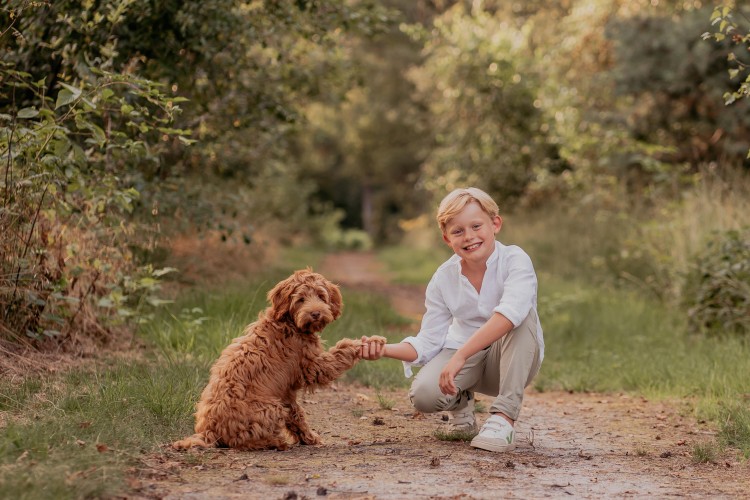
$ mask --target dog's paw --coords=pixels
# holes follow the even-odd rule
[[[322,444],[322,441],[320,437],[315,431],[310,431],[306,433],[299,436],[300,444],[307,445],[315,445]]]
[[[368,337],[368,342],[374,342],[383,345],[387,343],[387,339],[384,337],[376,335],[375,335]]]
[[[338,343],[334,346],[338,349],[345,349],[349,348],[354,349],[359,349],[363,343],[359,340],[344,338],[337,342]]]

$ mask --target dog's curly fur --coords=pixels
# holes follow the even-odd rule
[[[248,450],[272,448],[284,450],[291,444],[319,444],[321,439],[307,424],[303,410],[297,402],[297,394],[300,389],[328,384],[356,364],[360,357],[360,340],[343,339],[328,351],[323,350],[318,332],[341,315],[343,305],[340,290],[322,276],[308,269],[299,271],[276,285],[267,295],[271,306],[260,313],[258,320],[247,327],[243,335],[226,347],[211,369],[209,381],[196,406],[195,434],[172,444],[175,449],[222,446]],[[386,342],[383,337],[372,337],[376,342]]]

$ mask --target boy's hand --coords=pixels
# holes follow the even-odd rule
[[[360,354],[362,359],[371,360],[376,360],[382,357],[384,353],[386,340],[384,337],[378,336],[370,336],[372,337],[363,336],[361,339],[362,345]]]
[[[467,360],[456,353],[451,358],[445,366],[440,374],[439,381],[439,387],[442,393],[446,395],[455,395],[458,391],[454,381],[456,376]]]

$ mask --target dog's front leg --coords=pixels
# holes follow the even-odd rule
[[[324,385],[328,384],[337,378],[345,371],[351,368],[357,363],[360,358],[360,354],[361,340],[343,339],[328,351],[323,351],[315,358],[307,360],[307,366],[303,366],[303,370],[306,385]]]
[[[289,411],[286,424],[287,428],[294,436],[298,437],[300,444],[310,445],[321,444],[320,436],[310,428],[305,418],[305,414],[303,408],[294,400],[289,403]]]

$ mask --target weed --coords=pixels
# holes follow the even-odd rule
[[[386,410],[390,410],[394,407],[395,403],[395,400],[388,398],[384,396],[379,392],[377,392],[377,397],[378,403],[380,408]]]
[[[648,452],[647,449],[641,446],[639,446],[635,448],[634,453],[637,457],[643,457],[648,456]]]
[[[750,407],[742,403],[739,402],[721,405],[719,413],[719,422],[720,426],[719,437],[722,444],[738,448],[743,454],[745,458],[750,458]]]
[[[450,432],[443,428],[437,428],[433,433],[434,437],[442,441],[471,441],[475,437],[477,433],[473,431],[456,431]]]
[[[477,399],[475,399],[475,404],[474,408],[476,413],[486,413],[487,411],[487,406],[485,402],[481,400]]]
[[[360,407],[356,407],[351,410],[352,411],[352,415],[356,418],[361,418],[364,414],[364,409]]]
[[[696,463],[711,463],[715,462],[721,450],[718,444],[714,441],[704,441],[702,442],[698,442],[693,445],[692,454],[692,460]]]

